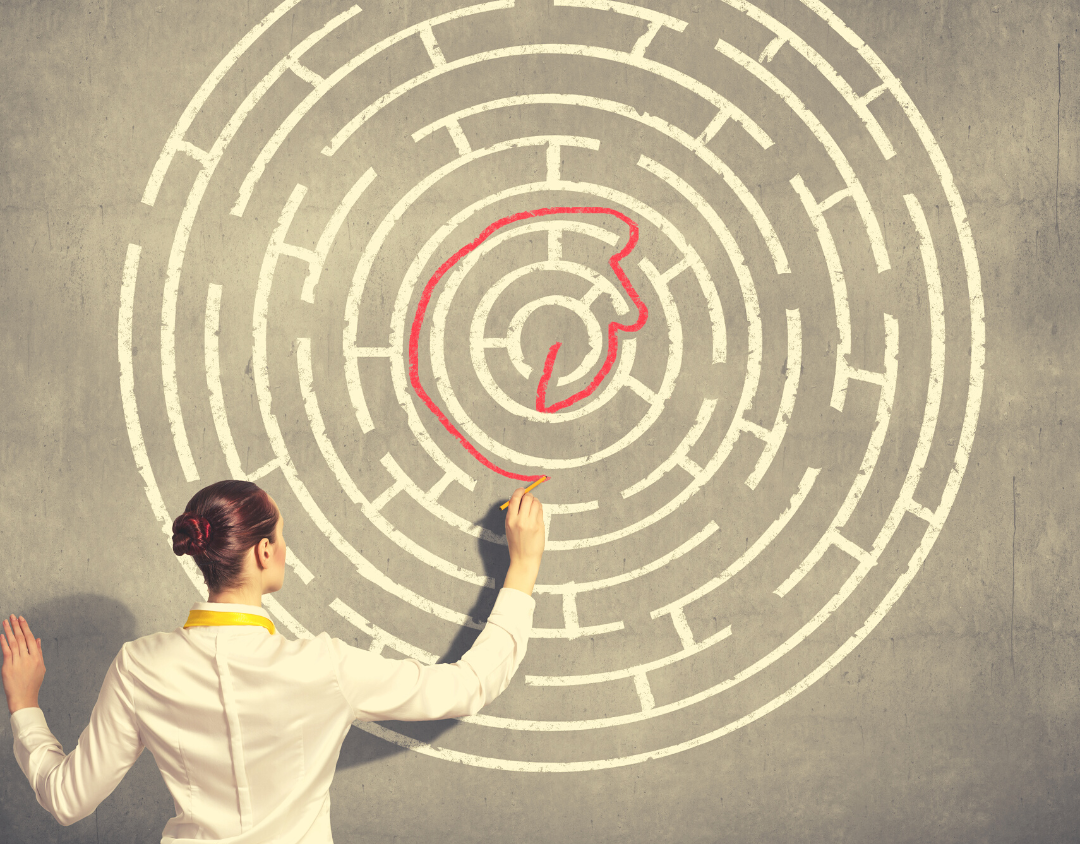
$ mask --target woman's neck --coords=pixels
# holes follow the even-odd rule
[[[234,591],[226,591],[210,594],[208,598],[208,602],[219,603],[245,604],[253,606],[262,607],[261,595],[255,595],[253,591],[247,590],[236,590]]]

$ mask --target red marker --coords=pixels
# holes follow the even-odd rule
[[[435,288],[446,273],[496,231],[505,226],[524,219],[560,214],[601,214],[614,216],[629,227],[629,237],[623,248],[611,256],[608,263],[637,309],[638,319],[629,325],[611,321],[607,329],[608,349],[604,362],[588,386],[573,395],[551,405],[547,405],[547,389],[562,342],[555,342],[550,346],[536,393],[535,407],[538,412],[554,413],[572,405],[592,394],[606,378],[616,359],[619,342],[618,332],[635,332],[645,326],[649,311],[619,263],[636,247],[640,228],[631,218],[614,209],[602,207],[552,207],[519,212],[492,223],[475,239],[461,248],[438,268],[426,284],[413,319],[409,339],[409,377],[414,390],[447,431],[478,461],[486,467],[508,478],[523,481],[537,481],[540,476],[520,474],[497,466],[482,454],[456,427],[428,394],[420,382],[419,371],[419,356],[420,336],[424,318]]]

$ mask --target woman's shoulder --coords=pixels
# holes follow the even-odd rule
[[[156,666],[164,665],[171,660],[190,660],[193,648],[211,660],[215,649],[212,638],[205,640],[197,635],[191,637],[183,627],[178,627],[173,630],[152,633],[124,642],[116,659],[122,668]],[[233,645],[230,649],[233,658],[253,658],[257,660],[269,659],[275,662],[295,659],[305,663],[319,662],[333,651],[332,639],[328,633],[323,632],[308,638],[288,638],[279,631],[269,636],[260,628],[261,636],[243,645]]]
[[[125,642],[120,648],[120,657],[135,658],[156,654],[166,650],[171,646],[179,644],[182,626],[170,631],[163,631],[151,633]]]

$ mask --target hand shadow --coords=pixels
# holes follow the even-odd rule
[[[485,574],[496,584],[496,588],[481,588],[469,616],[479,622],[485,621],[491,612],[509,565],[509,558],[506,546],[478,539],[478,551]],[[376,761],[406,750],[405,748],[358,728],[348,732],[343,743],[337,766],[338,770]],[[412,722],[388,721],[377,722],[404,736],[430,743],[457,725],[457,719]],[[480,631],[472,628],[462,627],[438,663],[451,663],[460,660],[475,641]],[[478,525],[496,535],[505,534],[505,512],[494,503]]]
[[[135,638],[135,619],[126,606],[108,597],[92,594],[75,594],[31,606],[0,608],[6,614],[18,610],[27,620],[35,637],[42,638],[42,649],[47,672],[39,694],[39,703],[50,729],[68,754],[74,749],[89,720],[107,671],[123,644]],[[151,754],[145,751],[109,797],[88,817],[72,825],[63,840],[97,840],[98,833],[107,830],[111,840],[158,840],[164,819],[174,814],[174,804]],[[0,839],[6,844],[23,844],[57,840],[60,824],[38,803],[12,752],[0,753]],[[5,719],[1,741],[8,748],[13,747],[10,719]]]

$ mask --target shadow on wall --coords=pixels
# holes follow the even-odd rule
[[[124,643],[136,637],[134,617],[124,604],[96,594],[76,594],[20,609],[36,637],[41,638],[47,672],[38,699],[51,730],[68,754],[74,749],[89,720],[107,670]],[[90,816],[60,832],[61,826],[37,801],[12,752],[13,740],[9,718],[3,721],[0,756],[0,840],[9,844],[62,840],[66,842],[98,841],[107,832],[109,840],[157,840],[166,820],[174,814],[174,805],[151,754],[145,751],[111,795]],[[0,612],[9,613],[15,609],[0,607]]]
[[[402,747],[372,735],[355,727],[348,732],[343,742],[337,766],[338,770],[377,761],[403,751]],[[452,718],[438,721],[414,722],[389,721],[379,722],[389,729],[425,742],[433,742],[456,726],[458,722]],[[509,565],[509,557],[505,546],[478,540],[478,552],[485,575],[501,587]],[[475,641],[480,631],[462,627],[439,663],[450,663],[458,661]],[[481,588],[469,615],[475,620],[483,621],[488,618],[498,594],[498,589]],[[505,532],[505,513],[498,504],[493,504],[478,526],[500,535]]]

